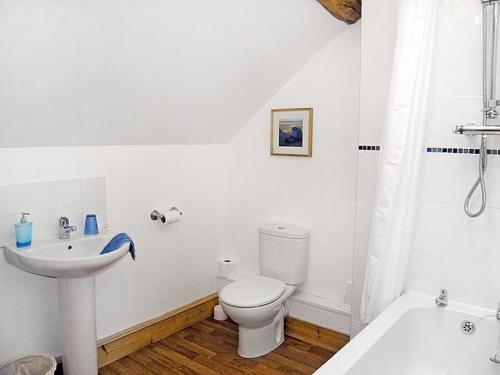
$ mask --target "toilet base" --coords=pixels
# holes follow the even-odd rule
[[[248,358],[255,358],[266,354],[277,348],[279,346],[284,342],[284,325],[285,309],[282,304],[278,313],[272,321],[263,327],[255,328],[246,328],[240,325],[239,326],[239,336],[238,353],[241,357]]]

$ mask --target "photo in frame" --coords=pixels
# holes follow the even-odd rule
[[[271,109],[271,155],[296,156],[312,157],[313,108],[287,108],[285,109]]]

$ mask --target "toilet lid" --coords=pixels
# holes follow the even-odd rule
[[[279,298],[283,293],[285,289],[285,285],[282,281],[260,276],[245,278],[236,281],[224,287],[220,293],[220,299],[226,304],[237,307],[255,307],[268,304]]]

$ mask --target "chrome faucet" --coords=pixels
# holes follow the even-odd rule
[[[490,359],[493,363],[500,364],[500,334],[497,343],[496,350],[492,357]],[[498,322],[499,320],[500,322],[500,303],[498,303],[496,313],[495,311],[495,316]]]
[[[70,226],[69,223],[69,219],[66,217],[61,217],[59,218],[58,227],[58,238],[61,239],[69,239],[70,237],[70,233],[76,231],[78,227],[74,226]]]
[[[439,297],[435,299],[435,302],[437,306],[441,306],[444,307],[448,305],[448,293],[446,289],[442,289],[441,288]]]

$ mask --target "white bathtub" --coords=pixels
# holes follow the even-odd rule
[[[476,322],[476,331],[471,335],[465,335],[460,328],[460,323],[464,320],[476,320],[482,316],[494,314],[494,311],[451,302],[447,307],[437,307],[432,297],[407,293],[396,301],[347,345],[319,369],[315,374],[320,375],[406,375],[465,375],[500,374],[500,364],[493,363],[488,359],[494,354],[499,334],[500,324],[493,316]]]

